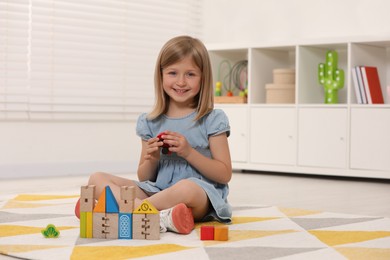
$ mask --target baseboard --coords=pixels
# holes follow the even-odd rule
[[[136,172],[138,162],[134,161],[135,162],[124,161],[106,162],[98,161],[96,162],[73,162],[39,163],[31,163],[9,164],[0,165],[0,179],[13,179],[26,178],[49,177],[65,176],[88,175],[95,172],[106,172],[115,174],[122,173],[129,173]]]

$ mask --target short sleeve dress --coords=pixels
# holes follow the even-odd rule
[[[194,168],[184,159],[176,155],[176,153],[164,154],[160,152],[160,159],[156,181],[151,181],[135,182],[139,187],[149,194],[153,194],[170,187],[180,180],[185,179],[191,180],[204,189],[210,201],[212,208],[208,215],[202,220],[205,221],[215,219],[221,222],[227,223],[231,222],[232,211],[227,199],[229,188],[227,184],[223,184],[217,183],[207,178]],[[230,128],[228,119],[225,113],[219,109],[215,109],[199,120],[195,121],[196,111],[182,118],[171,118],[163,115],[153,120],[149,120],[146,113],[140,115],[137,122],[136,132],[143,140],[147,140],[158,135],[160,133],[167,130],[177,132],[185,136],[190,145],[199,152],[205,156],[212,158],[208,140],[209,137],[218,135],[224,133],[230,136]]]

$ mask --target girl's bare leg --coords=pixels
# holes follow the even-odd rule
[[[189,180],[181,180],[171,187],[155,194],[147,199],[159,210],[167,209],[172,207],[180,203],[184,203],[187,207],[192,208],[192,213],[194,217],[195,221],[202,219],[206,215],[209,210],[209,201],[206,193],[200,186],[193,182]],[[141,201],[136,201],[135,204],[137,205]]]
[[[120,187],[123,186],[134,186],[136,191],[136,198],[138,198],[142,200],[148,198],[148,195],[145,193],[131,180],[106,173],[98,172],[91,175],[88,182],[88,185],[96,185],[95,190],[94,199],[98,199],[100,195],[107,185],[109,185],[115,197],[118,202],[120,201]]]

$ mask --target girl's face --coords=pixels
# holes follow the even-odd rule
[[[193,105],[194,97],[200,92],[201,73],[200,69],[195,65],[190,57],[186,57],[181,60],[163,69],[162,73],[163,83],[163,88],[165,92],[170,98],[170,102],[175,102],[179,105]]]

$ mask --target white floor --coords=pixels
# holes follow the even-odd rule
[[[390,181],[361,179],[344,179],[326,178],[292,175],[285,175],[265,173],[245,173],[235,172],[230,185],[230,190],[229,201],[233,206],[246,205],[269,205],[335,212],[361,215],[382,216],[390,217]],[[38,179],[32,179],[0,180],[0,202],[7,194],[34,193],[53,191],[59,191],[79,190],[80,186],[86,184],[88,176],[62,177]],[[129,178],[136,178],[136,174],[124,174]]]

